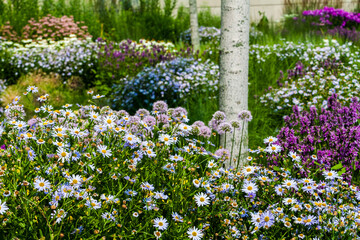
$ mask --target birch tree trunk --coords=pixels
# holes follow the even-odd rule
[[[234,120],[238,120],[238,113],[242,110],[248,110],[248,79],[249,45],[249,24],[250,7],[249,0],[221,0],[221,26],[220,57],[220,73],[219,96],[219,106],[221,111],[225,112],[228,121]],[[226,167],[233,166],[242,165],[246,159],[247,145],[247,123],[241,123],[243,129],[235,131],[235,139],[233,153],[233,159],[225,163]],[[231,138],[229,135],[226,140],[226,146],[232,146]],[[225,146],[225,139],[221,137],[221,145]],[[240,149],[241,149],[241,157],[238,158]],[[237,161],[240,160],[239,163],[233,161]]]
[[[190,21],[191,31],[191,38],[192,44],[194,51],[200,50],[199,28],[198,24],[197,7],[197,1],[195,0],[189,0]]]

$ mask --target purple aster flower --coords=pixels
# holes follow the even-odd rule
[[[263,227],[267,229],[272,226],[275,222],[275,218],[273,214],[272,215],[271,211],[267,211],[263,213],[262,213],[260,217],[260,226]]]

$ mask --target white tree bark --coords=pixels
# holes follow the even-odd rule
[[[198,24],[197,7],[197,1],[195,0],[189,0],[190,21],[191,31],[191,38],[192,44],[194,51],[200,50],[199,28]]]
[[[219,106],[221,111],[225,112],[227,117],[227,121],[238,120],[237,116],[240,111],[248,109],[248,75],[249,53],[249,25],[250,7],[249,0],[221,0],[221,26],[220,57],[220,65]],[[225,163],[226,167],[238,165],[237,161],[239,154],[241,143],[241,155],[239,164],[242,165],[246,159],[247,145],[247,124],[246,122],[242,131],[237,130],[235,136],[235,143],[233,153],[233,159]],[[229,151],[231,147],[231,136],[227,136],[226,144]],[[223,137],[220,142],[224,146],[225,140]],[[243,131],[243,138],[241,142],[241,133]]]

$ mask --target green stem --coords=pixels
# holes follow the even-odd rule
[[[243,134],[245,123],[245,121],[243,121],[243,123],[241,133],[240,142],[239,153],[237,163],[236,171],[238,170],[241,156],[242,146]]]
[[[236,131],[234,127],[234,130],[232,140],[231,153],[231,157],[230,158],[232,162],[233,159],[233,151],[235,140],[235,131]]]

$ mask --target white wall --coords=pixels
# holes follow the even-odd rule
[[[283,11],[285,7],[285,0],[250,0],[250,15],[251,21],[255,21],[259,20],[259,12],[265,12],[266,17],[270,20],[279,21],[283,15]],[[198,10],[205,9],[208,7],[210,7],[212,13],[215,14],[220,15],[221,4],[221,0],[197,0]],[[356,0],[340,0],[342,3],[342,8],[348,11],[352,11],[356,6]],[[188,7],[188,0],[178,0],[177,7],[181,6]],[[293,0],[290,2],[297,2],[300,4],[303,0]],[[318,2],[319,0],[312,0]],[[336,0],[332,1],[335,2]]]

